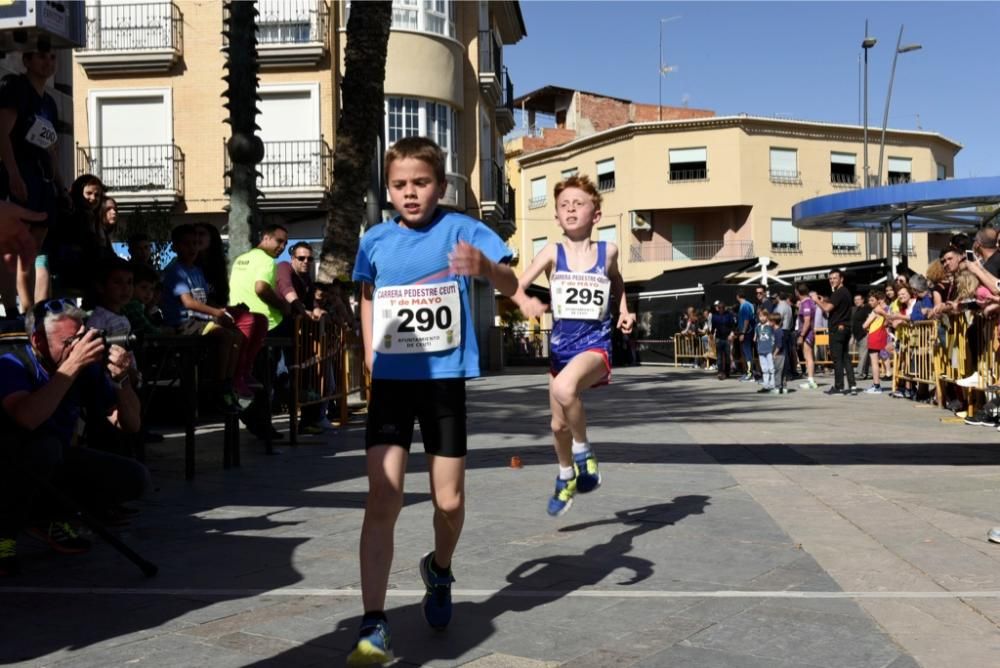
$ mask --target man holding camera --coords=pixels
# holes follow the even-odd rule
[[[55,550],[67,554],[86,552],[90,545],[62,517],[68,510],[54,507],[44,488],[52,486],[88,508],[105,510],[141,496],[148,483],[149,473],[143,465],[130,459],[77,445],[78,423],[84,414],[89,421],[106,420],[121,432],[136,433],[140,426],[140,404],[130,380],[134,363],[131,353],[117,345],[107,345],[101,331],[84,328],[85,313],[68,300],[53,299],[37,304],[25,319],[31,342],[0,357],[0,401],[4,432],[11,435],[0,448],[0,575],[17,572],[16,541],[18,529],[42,516],[46,524],[28,530]]]

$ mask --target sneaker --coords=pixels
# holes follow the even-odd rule
[[[788,394],[790,390],[786,388],[780,388],[779,391],[780,394],[784,395]]]
[[[845,394],[844,391],[832,385],[831,387],[824,391],[823,394],[832,396]]]
[[[425,554],[419,562],[418,568],[426,589],[422,602],[422,610],[425,621],[434,629],[440,631],[445,629],[451,620],[452,612],[451,585],[455,581],[450,569],[445,573],[441,573],[435,570],[432,565],[434,552],[432,551]]]
[[[314,436],[325,434],[325,430],[320,426],[316,424],[303,424],[298,427],[298,432],[303,435]]]
[[[818,387],[814,380],[808,380],[799,385],[800,389],[817,389]]]
[[[975,388],[979,386],[979,376],[978,371],[969,376],[955,382],[959,386],[969,388]]]
[[[906,394],[905,390],[900,389],[892,392],[888,395],[892,398],[906,398]]]
[[[773,388],[768,391],[768,393],[773,395],[782,394],[783,390],[777,388]]]
[[[873,385],[864,391],[867,394],[882,394],[883,392],[881,386],[877,385]]]
[[[46,530],[40,527],[32,527],[27,530],[30,535],[45,543],[52,549],[63,554],[81,554],[89,551],[91,543],[88,539],[81,537],[69,523],[64,521],[51,522]]]
[[[321,420],[317,421],[315,424],[324,430],[329,431],[336,430],[338,427],[331,422],[328,417],[324,416]]]
[[[973,426],[985,426],[992,427],[997,425],[997,420],[992,413],[982,409],[973,413],[973,416],[965,418],[964,423]]]
[[[562,515],[569,510],[573,502],[573,498],[576,492],[577,481],[575,477],[569,480],[565,480],[561,479],[557,476],[554,495],[549,499],[547,510],[548,514],[553,517],[557,517]]]
[[[15,538],[0,538],[0,577],[19,575],[20,569],[16,554],[16,549],[17,543]]]
[[[391,647],[391,639],[387,621],[383,619],[377,620],[363,620],[359,632],[358,639],[347,658],[347,666],[362,666],[381,665],[391,662],[394,658]]]
[[[755,379],[754,378],[751,374],[745,374],[739,378],[739,382],[751,382]]]
[[[770,393],[771,389],[767,387],[763,387],[757,390],[758,395],[759,394],[765,394]]]
[[[860,392],[858,387],[857,386],[853,386],[848,389],[850,390],[845,391],[845,394],[849,394],[852,396],[858,396]]]
[[[987,537],[988,541],[995,543],[1000,543],[1000,527],[993,527],[988,533]]]
[[[600,487],[602,479],[598,467],[598,463],[596,458],[592,451],[585,452],[574,455],[574,469],[576,476],[576,491],[583,493],[588,493]]]

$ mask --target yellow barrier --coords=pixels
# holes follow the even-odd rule
[[[316,321],[300,315],[295,322],[293,333],[293,364],[289,366],[291,377],[291,403],[290,418],[292,437],[296,435],[298,414],[301,407],[335,401],[339,402],[339,422],[346,425],[350,417],[347,399],[350,394],[360,392],[367,401],[369,384],[365,367],[363,346],[359,337],[335,324],[326,317]]]
[[[715,359],[715,354],[714,337],[709,336],[707,350],[700,334],[682,332],[674,335],[673,339],[674,345],[674,364],[676,368],[682,359],[700,360]]]
[[[910,323],[903,323],[897,326],[895,332],[896,339],[894,357],[893,380],[893,390],[897,389],[900,381],[910,381],[932,385],[937,389],[940,376],[939,355],[937,350],[938,332],[938,321],[919,321]]]

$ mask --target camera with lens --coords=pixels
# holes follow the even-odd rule
[[[108,334],[103,330],[97,330],[99,336],[104,344],[106,349],[110,349],[111,346],[116,345],[130,351],[137,341],[138,337],[134,333],[118,334]]]

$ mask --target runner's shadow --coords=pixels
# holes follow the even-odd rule
[[[430,630],[422,618],[421,605],[417,603],[388,610],[396,656],[405,664],[424,665],[432,662],[454,660],[468,661],[485,653],[504,650],[500,643],[511,653],[535,657],[549,647],[544,638],[534,634],[541,644],[535,648],[527,637],[515,646],[501,639],[496,647],[480,648],[496,635],[498,621],[506,628],[531,624],[537,620],[520,620],[509,613],[524,613],[555,602],[578,590],[597,587],[623,568],[631,577],[611,583],[616,586],[632,586],[650,577],[654,571],[654,563],[646,559],[630,555],[636,538],[681,521],[689,515],[704,513],[710,497],[698,495],[676,497],[672,502],[651,505],[619,512],[612,518],[563,527],[561,532],[575,532],[600,526],[621,524],[630,528],[577,554],[557,554],[527,561],[515,567],[506,577],[507,585],[483,602],[463,600],[455,604],[452,624],[447,632],[439,633]],[[318,646],[347,653],[355,640],[360,616],[340,621],[333,632],[282,654],[254,664],[258,666],[296,665],[316,656]]]

